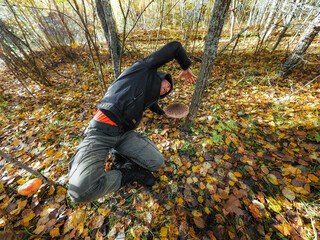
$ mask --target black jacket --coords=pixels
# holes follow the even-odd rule
[[[161,98],[165,97],[172,90],[173,84],[171,75],[157,70],[160,67],[171,60],[176,59],[183,70],[189,69],[191,62],[182,46],[180,42],[172,42],[167,44],[159,50],[153,53],[149,56],[140,61],[135,62],[131,67],[127,69],[117,78],[115,82],[110,85],[103,99],[99,102],[97,107],[114,122],[119,126],[123,127],[127,131],[137,128],[142,118],[143,113],[147,108],[159,114],[163,114],[162,109],[157,105],[157,101]],[[160,90],[162,79],[167,79],[171,84],[171,88],[169,92],[160,96]]]

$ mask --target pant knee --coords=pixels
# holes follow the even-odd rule
[[[68,189],[70,190],[67,191],[68,195],[73,202],[76,203],[84,203],[88,202],[86,198],[82,196],[81,197],[81,193],[73,190]]]
[[[153,161],[153,163],[149,170],[151,171],[155,171],[161,168],[161,166],[162,168],[165,162],[163,155],[162,157],[157,159],[158,160]]]

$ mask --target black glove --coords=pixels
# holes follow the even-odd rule
[[[149,107],[150,110],[160,115],[164,115],[165,113],[159,106],[157,103],[155,103]]]

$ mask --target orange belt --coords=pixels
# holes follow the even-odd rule
[[[98,109],[94,117],[95,120],[111,125],[115,126],[119,126],[117,124],[112,121],[102,112]]]

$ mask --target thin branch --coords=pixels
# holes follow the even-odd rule
[[[248,29],[248,27],[247,27],[243,29],[229,41],[217,54],[218,55],[226,49],[235,39],[239,38],[239,37],[242,33]]]
[[[126,35],[125,39],[127,39],[129,35],[133,30],[141,17],[146,10],[154,1],[155,0],[151,0],[147,5],[141,12],[134,23],[132,27]]]
[[[284,101],[288,100],[294,95],[302,90],[307,86],[313,82],[320,77],[320,75],[317,76],[302,87],[289,95],[289,96],[283,98],[282,101]]]
[[[35,170],[23,163],[19,161],[14,159],[9,155],[1,151],[0,152],[0,156],[7,160],[11,163],[16,165],[21,168],[25,170],[39,178],[44,182],[48,184],[52,185],[56,184],[54,182],[48,179],[40,173],[39,172]]]

